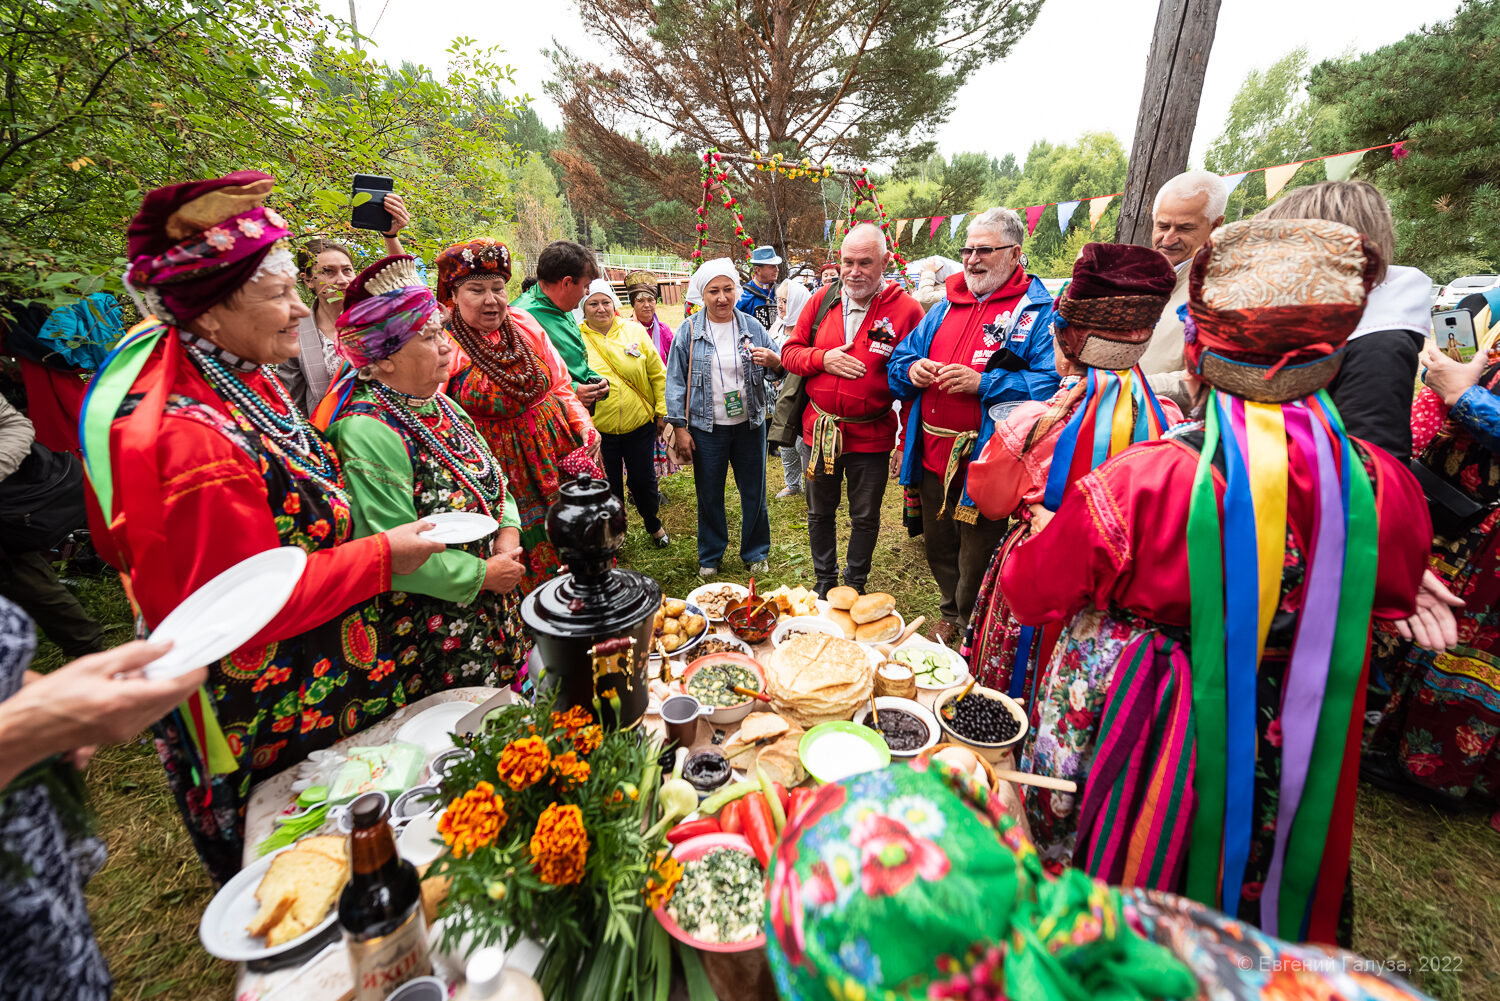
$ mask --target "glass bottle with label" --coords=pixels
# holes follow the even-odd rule
[[[348,950],[355,983],[355,1001],[382,1001],[403,983],[431,973],[425,920],[421,905],[420,879],[414,867],[397,854],[393,835],[386,819],[387,798],[379,793],[365,793],[350,804],[353,827],[350,837],[351,878],[339,897],[338,918]]]

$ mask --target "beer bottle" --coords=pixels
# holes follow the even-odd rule
[[[350,808],[354,826],[349,839],[352,874],[339,899],[338,916],[355,980],[355,1001],[382,1001],[404,982],[431,973],[425,920],[421,905],[420,879],[414,867],[397,854],[393,834],[386,820],[386,797],[380,793],[366,793],[352,801]]]

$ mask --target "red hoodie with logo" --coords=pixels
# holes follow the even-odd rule
[[[824,371],[823,358],[829,350],[846,347],[842,297],[831,306],[816,333],[810,327],[829,288],[816,291],[801,312],[795,328],[782,349],[782,364],[787,370],[805,377],[809,401],[825,412],[841,418],[860,419],[882,414],[878,420],[862,423],[840,422],[844,452],[888,452],[894,449],[897,423],[885,365],[896,345],[921,323],[924,314],[918,302],[893,282],[888,282],[872,301],[852,342],[845,351],[865,365],[865,374],[857,379],[846,379]],[[803,421],[804,440],[810,442],[818,413],[811,404],[805,411]]]

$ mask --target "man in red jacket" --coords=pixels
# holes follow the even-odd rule
[[[898,425],[885,367],[895,347],[924,318],[921,307],[895,283],[882,279],[891,257],[884,234],[873,224],[862,222],[845,235],[840,252],[840,281],[817,291],[804,308],[781,356],[786,370],[805,377],[809,403],[804,413],[803,436],[813,453],[805,478],[810,543],[820,598],[839,583],[836,523],[842,481],[846,479],[852,527],[843,582],[863,592],[880,526],[880,512]]]

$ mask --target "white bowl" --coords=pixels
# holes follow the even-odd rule
[[[915,676],[915,667],[899,657],[893,656],[904,650],[938,651],[949,660],[954,670],[958,673],[957,680],[949,684],[939,685],[924,681],[919,675],[915,677],[919,701],[931,709],[938,694],[951,688],[967,684],[971,674],[967,663],[962,656],[952,649],[919,637],[913,637],[896,649],[891,659],[912,667]]]
[[[935,715],[927,708],[915,700],[892,696],[879,696],[874,699],[875,707],[882,711],[889,709],[901,710],[919,718],[928,729],[928,737],[926,741],[914,749],[907,751],[890,750],[894,757],[912,758],[938,743],[942,734],[941,726]],[[853,722],[863,725],[870,714],[868,703],[855,710]]]
[[[438,831],[439,816],[437,811],[432,811],[416,816],[406,823],[398,839],[398,854],[413,865],[420,867],[437,859],[445,849],[442,837]]]
[[[810,633],[820,633],[840,638],[844,636],[843,631],[832,621],[822,616],[797,616],[781,619],[771,634],[772,647],[779,647],[785,640],[787,633],[793,630],[799,630]]]
[[[962,692],[951,689],[938,695],[933,710],[942,728],[944,740],[963,745],[993,765],[998,765],[1005,761],[1027,735],[1029,725],[1026,713],[1022,707],[1004,693],[981,686],[975,685],[970,691],[969,698],[982,697],[1001,702],[1018,722],[1018,731],[1011,739],[1002,743],[979,742],[966,737],[954,731],[942,717],[942,710],[945,704]]]

